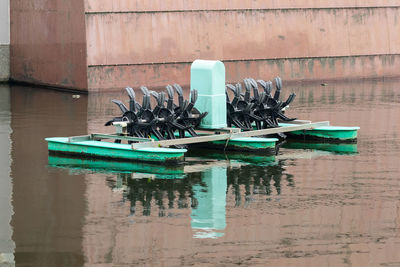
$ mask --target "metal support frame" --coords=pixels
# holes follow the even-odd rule
[[[93,134],[85,135],[68,137],[68,141],[69,143],[74,142],[79,142],[93,140],[97,140],[99,141],[103,139],[110,139],[123,140],[137,142],[149,142],[153,140],[154,142],[154,139],[145,138],[128,136],[119,135],[111,134],[107,134],[95,133]]]
[[[136,143],[131,143],[132,149],[136,149],[152,147],[166,147],[176,145],[180,145],[215,141],[224,140],[228,140],[236,138],[261,136],[271,134],[304,130],[310,130],[324,126],[329,126],[329,121],[315,122],[300,120],[291,121],[291,126],[280,127],[249,131],[241,131],[237,128],[206,129],[199,129],[208,135],[195,137],[171,139],[167,140],[157,140],[150,138],[144,138],[127,136],[121,135],[96,133],[88,135],[68,137],[68,142],[79,142],[91,140],[113,139],[131,141]]]
[[[235,138],[260,136],[264,135],[295,131],[302,130],[309,130],[320,127],[325,126],[329,126],[329,121],[321,121],[323,122],[307,123],[297,124],[293,126],[288,126],[275,128],[256,130],[253,131],[235,132],[195,137],[177,139],[163,140],[158,141],[152,140],[150,142],[142,143],[141,142],[132,144],[132,149],[136,149],[148,147],[166,147],[174,145],[178,145],[198,143],[214,141],[223,140],[227,140]]]

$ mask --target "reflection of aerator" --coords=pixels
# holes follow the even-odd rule
[[[246,204],[250,203],[250,195],[265,195],[269,197],[272,193],[273,189],[271,186],[272,180],[277,194],[281,194],[281,185],[282,177],[284,176],[288,186],[294,187],[293,175],[284,172],[285,170],[284,165],[284,161],[280,160],[275,165],[271,166],[255,167],[251,165],[242,166],[240,169],[228,169],[227,179],[228,187],[228,192],[231,187],[235,197],[235,206],[239,206],[242,205],[242,198],[241,185],[244,185],[245,190],[244,195]]]
[[[274,166],[239,165],[241,167],[213,166],[203,171],[189,173],[180,179],[153,179],[158,176],[141,174],[137,179],[135,173],[124,173],[118,174],[117,181],[110,185],[111,187],[124,189],[124,200],[130,201],[130,215],[150,216],[156,205],[158,209],[158,217],[170,216],[169,210],[191,208],[191,226],[194,231],[194,238],[217,238],[224,235],[223,231],[226,227],[226,194],[232,192],[235,196],[235,206],[246,205],[250,203],[252,195],[264,195],[268,198],[272,195],[275,187],[276,194],[281,194],[281,185],[282,179],[286,180],[288,186],[294,186],[293,175],[285,173],[284,160],[279,160]],[[141,214],[137,214],[138,210],[141,210]]]
[[[190,207],[196,207],[197,203],[197,200],[194,195],[193,190],[193,185],[201,183],[201,177],[199,173],[191,173],[191,174],[182,179],[152,179],[146,178],[136,179],[132,179],[131,174],[119,174],[118,179],[123,180],[122,184],[126,184],[126,191],[123,199],[130,201],[131,207],[130,215],[135,215],[137,203],[140,203],[143,208],[143,216],[147,216],[151,215],[151,206],[153,199],[158,207],[159,211],[158,215],[161,217],[166,216],[166,209],[171,209],[175,208],[182,209]],[[165,204],[165,196],[168,198],[167,202]]]

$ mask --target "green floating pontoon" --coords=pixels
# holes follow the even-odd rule
[[[156,147],[152,147],[133,149],[131,145],[127,144],[114,143],[95,140],[91,140],[90,136],[86,136],[81,139],[73,139],[66,137],[54,137],[45,139],[48,143],[48,150],[53,153],[70,154],[79,155],[83,157],[97,157],[133,161],[156,162],[165,162],[163,163],[175,162],[183,160],[186,149],[180,149]]]
[[[288,135],[291,137],[304,139],[311,140],[320,140],[332,142],[355,142],[357,139],[358,129],[359,131],[360,127],[354,127],[332,126],[323,126],[308,130],[303,130],[288,132]],[[280,126],[284,127],[291,126],[291,124],[281,123]]]
[[[252,137],[238,137],[236,138],[232,138],[224,140],[214,141],[203,143],[195,143],[190,146],[196,148],[204,148],[227,151],[253,152],[257,152],[269,154],[273,154],[275,151],[276,142],[280,141],[276,138]],[[191,136],[187,133],[184,138],[190,138]],[[200,133],[199,136],[206,136],[208,135]],[[177,139],[179,134],[176,134]]]
[[[227,150],[234,151],[243,151],[241,152],[247,151],[254,152],[271,153],[275,151],[275,146],[277,141],[280,141],[276,138],[270,138],[250,137],[244,137],[240,138],[232,138],[228,142],[224,140],[211,142],[208,146],[225,147],[226,146]]]
[[[275,146],[278,139],[274,138],[255,137],[283,132],[291,132],[317,129],[329,125],[329,122],[308,122],[298,121],[297,124],[290,124],[282,127],[241,132],[240,129],[230,128],[225,128],[214,130],[209,130],[209,133],[203,133],[199,136],[195,137],[182,138],[163,140],[106,134],[92,134],[83,136],[63,137],[54,137],[45,139],[48,143],[48,149],[50,153],[69,154],[77,155],[83,157],[110,158],[125,161],[157,162],[164,163],[177,162],[183,160],[186,149],[169,148],[172,146],[187,145],[191,146],[194,145],[206,148],[213,148],[222,151],[226,150],[241,151],[260,152],[266,155],[272,155],[275,151]],[[124,140],[130,142],[130,144],[102,141],[104,139]]]

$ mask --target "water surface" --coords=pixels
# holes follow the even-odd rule
[[[80,135],[90,132],[112,132],[102,124],[120,112],[109,100],[115,98],[128,101],[124,91],[83,95],[78,98],[68,93],[32,88],[1,85],[0,90],[0,145],[0,263],[36,266],[79,266],[85,264],[170,266],[183,265],[222,266],[226,265],[277,266],[400,266],[400,260],[400,118],[400,82],[365,82],[318,85],[287,86],[284,96],[293,91],[298,95],[287,115],[320,122],[328,119],[332,125],[361,127],[357,144],[336,145],[320,144],[316,146],[300,142],[283,144],[277,156],[243,155],[210,152],[189,154],[186,164],[170,167],[141,164],[120,164],[49,156],[44,137]]]

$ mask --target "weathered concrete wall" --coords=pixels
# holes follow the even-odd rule
[[[289,1],[266,4],[261,1],[252,1],[252,5],[244,1],[233,1],[226,10],[224,5],[200,1],[193,5],[178,1],[170,5],[151,5],[144,1],[98,1],[86,0],[86,9],[88,81],[91,89],[96,89],[139,85],[160,86],[173,82],[188,85],[190,63],[197,58],[223,60],[227,66],[227,81],[236,81],[247,76],[270,78],[275,75],[280,75],[287,80],[360,78],[386,76],[398,76],[400,67],[400,20],[400,1],[336,1],[335,8],[320,8],[333,5],[325,1],[314,2],[300,1],[296,5],[302,8],[285,9],[290,5]],[[387,7],[370,7],[379,4]],[[249,7],[255,9],[243,9]]]
[[[40,0],[30,3],[20,0],[11,2],[11,76],[13,80],[71,88],[97,90],[116,88],[132,85],[163,86],[168,83],[176,82],[188,86],[190,63],[197,58],[222,60],[227,66],[227,81],[234,82],[248,76],[269,78],[280,74],[284,80],[347,79],[389,76],[399,76],[400,62],[400,0],[340,0],[336,1],[322,0],[282,0],[278,1],[244,0],[221,1],[201,0],[197,1],[169,0],[148,1],[144,0],[85,0],[61,1]]]
[[[371,55],[369,56],[337,57],[303,58],[283,59],[250,60],[238,61],[225,61],[226,75],[227,82],[234,82],[239,81],[247,77],[259,78],[268,80],[274,77],[279,76],[283,78],[285,82],[289,81],[293,82],[319,80],[317,81],[338,80],[345,80],[369,78],[392,77],[396,77],[400,76],[400,55]],[[150,87],[161,87],[175,82],[187,86],[189,83],[191,61],[187,63],[155,64],[143,65],[105,66],[88,67],[89,84],[92,86],[89,90],[96,91],[104,89],[116,89],[120,90],[128,85],[133,86],[146,85]]]
[[[253,60],[281,58],[299,58],[394,54],[400,54],[400,36],[396,30],[400,30],[400,26],[396,28],[397,20],[400,15],[400,8],[380,9],[297,10],[219,11],[144,13],[116,13],[87,15],[88,66],[165,63],[174,62],[190,62],[197,58],[218,58],[224,60]],[[378,26],[383,22],[389,26],[382,28]]]
[[[10,31],[9,0],[0,0],[0,82],[4,81],[8,81],[10,74],[10,55],[9,51],[10,41]]]
[[[13,80],[32,83],[87,90],[86,61],[85,26],[84,13],[84,4],[82,0],[72,0],[68,1],[58,0],[37,0],[33,1],[13,0],[11,3],[11,40],[11,77]]]
[[[333,8],[356,7],[384,7],[399,6],[400,4],[399,0],[319,0],[274,0],[270,1],[258,0],[234,0],[226,1],[204,0],[191,1],[181,0],[157,0],[153,1],[143,0],[85,0],[85,10],[88,12],[116,12],[139,11],[178,11],[201,10],[215,10],[256,9],[282,9],[305,8]]]

